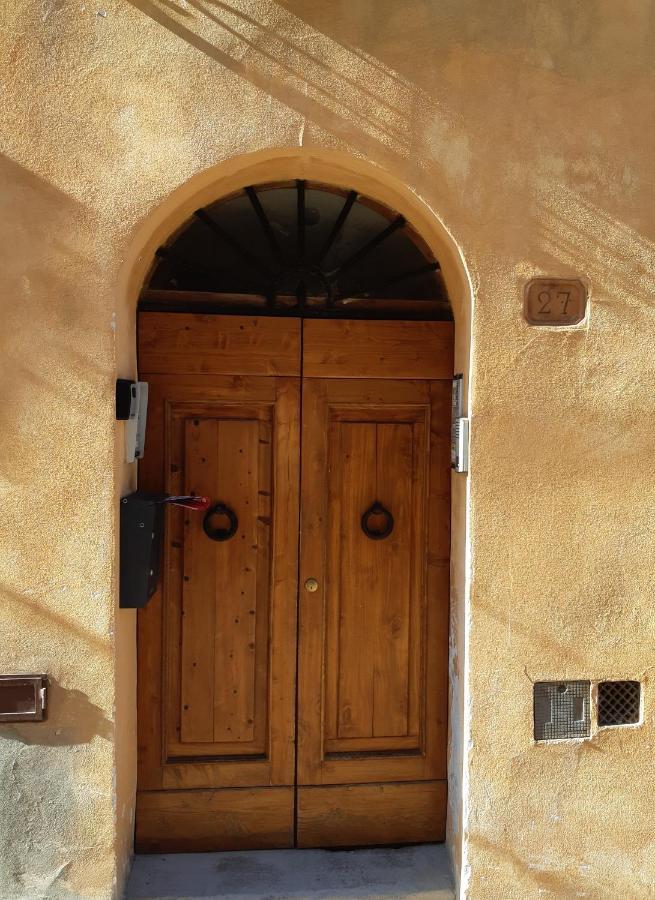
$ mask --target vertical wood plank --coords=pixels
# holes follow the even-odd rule
[[[138,719],[137,740],[137,775],[139,788],[152,791],[162,786],[162,723],[164,704],[162,677],[162,589],[160,585],[148,605],[137,612],[137,715]],[[143,490],[158,491],[165,483],[164,465],[166,406],[165,392],[157,385],[152,385],[150,390],[147,429],[147,440],[152,448],[148,455],[139,463],[139,485]]]
[[[429,538],[427,576],[427,617],[425,632],[428,647],[448,648],[450,584],[449,562],[450,552],[450,500],[451,482],[448,413],[450,402],[450,385],[443,380],[430,383],[430,478],[428,532]],[[448,704],[448,657],[446,652],[426,653],[426,682],[432,689],[426,713],[426,772],[433,777],[445,778],[447,771],[447,747],[441,736],[447,731]]]
[[[372,629],[375,673],[373,699],[373,736],[407,735],[408,731],[408,698],[411,657],[419,648],[410,646],[409,637],[410,622],[416,603],[420,604],[421,598],[412,594],[410,566],[412,559],[420,566],[420,554],[413,553],[416,537],[412,525],[412,509],[423,485],[414,486],[412,424],[384,424],[376,425],[377,446],[376,453],[376,496],[394,515],[394,530],[386,540],[374,542],[377,560],[374,590],[376,619]]]
[[[413,426],[413,452],[412,465],[414,500],[411,511],[412,547],[410,567],[410,588],[412,599],[409,611],[409,662],[408,729],[410,734],[420,736],[425,747],[425,729],[423,725],[429,704],[428,699],[424,696],[431,688],[426,672],[427,657],[430,653],[447,652],[445,647],[440,650],[427,633],[427,609],[430,603],[429,586],[426,580],[426,567],[429,561],[429,546],[430,536],[428,515],[430,482],[430,450],[428,440],[430,413],[428,408]]]
[[[270,632],[270,684],[268,690],[268,741],[271,760],[270,783],[292,785],[295,779],[296,751],[296,667],[298,599],[298,550],[300,503],[300,421],[301,387],[299,378],[276,379],[275,418],[270,436],[273,459],[272,509],[273,547],[269,579],[271,595]]]
[[[356,737],[373,736],[374,658],[371,652],[371,641],[375,640],[376,570],[378,559],[376,544],[365,537],[360,526],[361,514],[375,501],[376,481],[376,424],[341,423],[342,474],[341,495],[342,521],[334,524],[341,536],[341,555],[338,572],[332,572],[332,580],[340,579],[339,642],[339,714],[338,737]],[[337,661],[329,659],[327,665],[332,665]]]
[[[185,513],[184,565],[182,597],[181,707],[181,741],[186,742],[207,742],[213,739],[214,675],[214,657],[216,556],[215,545],[204,535],[201,516]],[[218,455],[218,423],[212,419],[192,417],[185,420],[185,474],[188,492],[212,494]]]
[[[327,463],[327,391],[325,382],[318,379],[304,379],[302,389],[302,416],[301,517],[301,555],[298,611],[300,643],[298,678],[298,712],[297,731],[298,781],[303,784],[322,783],[322,716],[325,621],[324,615],[325,581],[324,535],[328,520],[327,493],[324,489],[324,479]],[[303,583],[310,577],[318,579],[319,590],[313,595],[304,590]]]
[[[273,525],[273,473],[272,468],[273,446],[273,422],[259,420],[257,432],[257,474],[255,509],[255,528],[256,578],[255,595],[248,609],[248,617],[254,619],[255,660],[253,710],[254,725],[253,736],[258,747],[267,748],[267,732],[272,718],[278,716],[277,705],[273,703],[270,669],[269,637],[272,631],[273,617],[278,618],[274,609],[274,591],[272,559]],[[294,666],[292,695],[295,701],[295,670]],[[294,726],[292,722],[290,735],[292,740]],[[295,606],[294,602],[294,627],[295,631]],[[294,557],[297,552],[297,546],[294,551]]]
[[[162,624],[164,649],[162,664],[164,670],[181,673],[183,584],[185,532],[187,528],[187,509],[168,505],[165,514],[164,554],[162,559],[163,605],[166,611]],[[189,490],[185,470],[185,425],[189,414],[174,412],[171,405],[167,404],[165,452],[165,488],[171,495],[183,495]],[[162,713],[162,725],[164,748],[172,741],[181,742],[181,676],[173,679],[165,679],[164,694],[166,699]]]
[[[303,456],[301,578],[317,577],[320,589],[313,595],[301,590],[298,773],[299,786],[414,782],[443,777],[446,749],[448,569],[440,554],[448,551],[442,519],[449,516],[449,476],[447,450],[449,411],[446,402],[450,386],[448,380],[434,389],[428,381],[349,379],[305,379],[303,399]],[[394,514],[394,532],[378,542],[362,534],[360,515],[377,499]]]
[[[341,422],[328,421],[326,428],[327,434],[327,526],[326,531],[325,614],[324,721],[324,734],[327,739],[336,739],[339,733],[339,685],[341,662],[340,631],[341,611],[342,534],[344,530],[343,487],[343,448]]]
[[[213,543],[216,561],[215,616],[215,665],[212,680],[214,698],[213,721],[213,740],[218,741],[250,741],[254,735],[255,697],[255,663],[267,668],[267,646],[255,647],[257,603],[257,540],[259,433],[258,423],[254,421],[223,419],[219,425],[216,501],[224,502],[234,510],[239,522],[237,533],[229,541]],[[263,608],[258,612],[267,619],[266,596],[260,598]]]
[[[450,500],[451,480],[450,457],[450,434],[448,429],[450,396],[447,382],[435,381],[430,384],[430,401],[431,405],[430,424],[430,459],[431,463],[430,478],[429,528],[430,540],[430,551],[432,558],[447,560],[450,556]]]

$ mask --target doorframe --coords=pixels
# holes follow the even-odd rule
[[[136,378],[136,310],[138,298],[156,250],[190,218],[194,210],[257,183],[291,180],[301,178],[354,189],[403,215],[439,261],[455,319],[455,371],[463,375],[464,415],[470,415],[471,395],[470,370],[473,287],[460,247],[452,233],[434,210],[412,188],[395,175],[373,163],[340,151],[295,148],[259,151],[237,156],[202,171],[177,188],[145,218],[127,249],[118,287],[122,301],[115,318],[117,376]],[[449,666],[448,813],[447,840],[457,877],[467,869],[464,836],[469,815],[467,793],[468,774],[466,748],[469,742],[468,638],[470,626],[470,478],[466,475],[453,475],[451,501],[451,561]],[[116,686],[116,780],[136,790],[136,617],[123,610],[116,620],[116,652],[122,659],[116,670],[123,674]],[[121,462],[123,438],[117,427],[115,441],[116,499],[136,486],[136,467]],[[130,841],[128,832],[133,830],[133,807],[131,817],[125,814],[118,825],[120,842]],[[117,520],[113,569],[117,570]],[[430,176],[439,179],[438,170]],[[444,179],[443,194],[448,192]]]

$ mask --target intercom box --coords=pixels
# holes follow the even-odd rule
[[[148,397],[148,383],[119,378],[116,382],[116,418],[125,422],[124,434],[125,438],[125,461],[131,463],[143,457],[144,453]]]
[[[137,491],[121,499],[120,508],[120,572],[119,603],[121,608],[143,608],[156,590],[160,573],[163,538],[165,505],[166,495],[162,494]]]

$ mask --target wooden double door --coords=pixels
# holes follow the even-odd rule
[[[138,483],[141,489],[209,495],[216,511],[210,515],[173,506],[167,510],[162,585],[138,616],[138,744],[137,851],[165,851],[373,845],[443,840],[445,831],[450,489],[449,446],[452,323],[310,320],[142,312],[139,325],[140,374],[150,385],[148,432]]]

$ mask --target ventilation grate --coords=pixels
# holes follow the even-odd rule
[[[603,727],[638,723],[640,716],[640,683],[636,681],[608,681],[598,683],[598,726]]]
[[[584,738],[590,736],[590,681],[569,681],[567,682],[538,682],[534,684],[534,736],[537,741]]]

